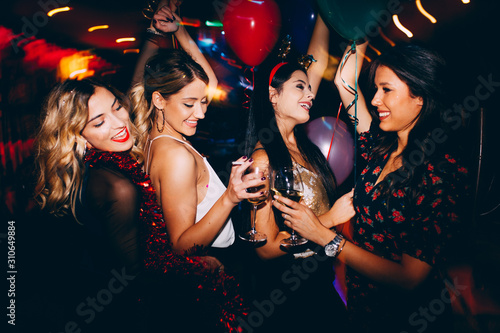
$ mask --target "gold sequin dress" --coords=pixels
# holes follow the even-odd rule
[[[300,174],[304,188],[303,193],[303,197],[301,202],[308,206],[315,214],[317,217],[327,212],[330,208],[328,196],[326,190],[317,174],[298,163],[293,162],[293,166],[297,169]],[[295,253],[294,254],[295,259],[299,257],[304,258],[313,255],[315,252],[310,249],[308,249],[303,252]]]

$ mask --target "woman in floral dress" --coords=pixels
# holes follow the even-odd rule
[[[361,153],[366,165],[355,185],[353,204],[357,214],[353,224],[353,237],[348,240],[332,230],[324,227],[309,209],[284,198],[275,199],[274,205],[283,212],[287,224],[305,237],[325,247],[325,254],[336,258],[347,265],[347,302],[352,332],[440,332],[453,330],[451,302],[457,295],[450,291],[452,284],[446,275],[445,264],[460,233],[459,209],[467,191],[466,179],[467,169],[460,165],[449,149],[451,139],[444,129],[455,119],[446,114],[442,102],[443,82],[439,77],[444,64],[441,58],[429,50],[413,45],[398,45],[385,52],[372,63],[370,69],[370,80],[375,89],[371,103],[377,110],[370,112],[362,93],[358,92],[357,108],[347,108],[356,125]],[[358,61],[352,56],[346,57],[345,65],[336,73],[336,84],[344,105],[349,106],[353,100],[353,88],[362,64],[362,56],[357,53]],[[367,43],[355,47],[355,52],[364,53]],[[462,249],[468,243],[461,243]],[[279,200],[288,206],[280,205]]]

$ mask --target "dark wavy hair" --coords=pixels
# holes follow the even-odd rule
[[[441,129],[446,131],[447,127],[444,121],[445,104],[448,96],[445,91],[445,62],[437,53],[422,46],[414,44],[403,43],[395,46],[382,53],[370,66],[368,80],[373,84],[377,68],[386,67],[392,70],[408,87],[412,97],[421,97],[423,101],[422,109],[414,121],[414,125],[409,134],[407,145],[401,154],[403,162],[402,168],[389,177],[389,182],[381,183],[381,195],[390,196],[391,190],[400,186],[411,188],[410,198],[416,198],[420,193],[421,186],[420,181],[426,166],[431,161],[443,156],[438,152],[443,150],[445,145],[431,142],[434,129]],[[397,132],[382,132],[373,153],[375,158],[380,158],[397,147]],[[375,110],[371,110],[373,119],[378,119]],[[431,146],[435,147],[431,154],[426,148]],[[415,161],[416,156],[420,157]]]
[[[292,165],[292,158],[276,125],[276,118],[273,106],[270,100],[269,89],[269,79],[271,70],[277,63],[273,63],[260,65],[257,71],[253,94],[251,100],[248,114],[248,118],[245,141],[245,155],[250,156],[255,148],[255,146],[259,141],[264,148],[269,158],[270,167],[274,169]],[[336,183],[334,175],[321,151],[307,136],[304,126],[301,124],[294,127],[294,132],[297,142],[298,149],[305,160],[312,166],[319,177],[327,192],[330,204],[333,204],[336,198]],[[307,74],[307,72],[300,66],[296,60],[291,60],[287,63],[279,68],[272,79],[271,86],[281,93],[284,83],[289,80],[292,75],[295,71],[301,71]]]

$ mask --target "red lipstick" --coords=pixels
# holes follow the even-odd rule
[[[121,138],[112,138],[112,142],[113,141],[120,143],[126,142],[129,138],[130,136],[127,127],[125,127],[121,132],[114,137],[122,135],[122,132],[125,131],[125,136],[124,136]]]

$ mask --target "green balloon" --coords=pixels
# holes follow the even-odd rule
[[[392,14],[387,6],[388,0],[317,0],[318,6],[323,19],[343,37],[349,40],[357,41],[365,38],[366,36],[373,37],[378,33],[378,27],[386,25],[390,23],[392,18]]]

